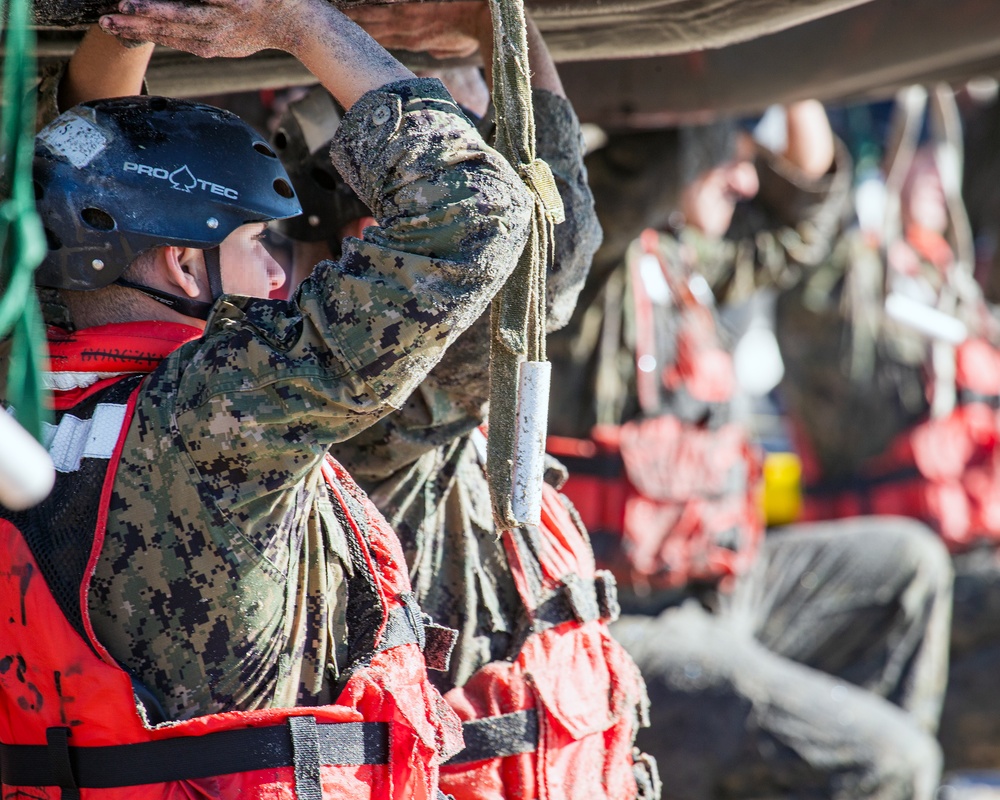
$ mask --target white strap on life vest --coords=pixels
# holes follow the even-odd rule
[[[86,372],[55,371],[41,373],[44,387],[53,391],[68,391],[87,388],[102,380],[132,374],[132,372]]]
[[[70,414],[64,415],[58,425],[45,424],[43,433],[45,445],[49,452],[56,470],[65,473],[78,471],[82,458],[92,458],[111,459],[124,424],[127,407],[123,404],[97,404],[93,417],[89,419],[80,419]]]

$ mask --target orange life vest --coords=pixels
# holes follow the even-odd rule
[[[868,460],[854,477],[832,480],[824,476],[803,435],[796,444],[802,456],[805,486],[802,519],[817,520],[873,514],[903,515],[921,520],[938,532],[951,551],[960,551],[984,540],[1000,541],[1000,351],[983,339],[970,339],[956,349],[957,406],[948,414],[939,418],[928,418],[896,437],[884,454]]]
[[[647,723],[644,683],[633,661],[609,634],[607,623],[618,615],[612,576],[596,571],[587,537],[554,488],[544,485],[541,525],[502,533],[509,565],[527,614],[518,656],[512,661],[493,661],[476,672],[466,684],[444,695],[462,720],[466,748],[441,767],[441,789],[458,800],[508,800],[588,798],[614,800],[659,797],[659,781],[653,760],[632,749],[636,728]]]
[[[50,503],[58,504],[69,486],[76,492],[74,515],[89,522],[92,545],[77,596],[55,595],[46,576],[55,552],[45,538],[48,522],[63,509],[45,504],[26,514],[0,513],[0,704],[0,774],[4,797],[142,799],[242,798],[320,800],[327,798],[436,798],[439,763],[461,747],[458,721],[428,681],[421,648],[428,634],[411,592],[401,547],[384,519],[338,464],[330,460],[322,467],[334,509],[343,522],[355,559],[349,594],[352,633],[346,682],[333,705],[212,714],[183,721],[153,723],[142,687],[116,663],[94,635],[87,612],[88,583],[101,550],[116,468],[134,408],[140,378],[127,378],[88,394],[63,419],[72,427],[90,420],[88,436],[77,436],[76,470],[60,473]],[[109,440],[107,420],[120,421]],[[76,625],[64,609],[79,609]],[[95,421],[100,405],[103,423]]]

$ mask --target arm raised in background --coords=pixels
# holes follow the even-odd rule
[[[62,112],[79,103],[99,99],[143,94],[144,88],[144,76],[154,47],[153,43],[132,43],[123,41],[94,25],[87,32],[72,56],[68,61],[46,67],[42,72],[38,93],[36,120],[36,130],[41,129]]]
[[[783,155],[786,160],[801,171],[804,177],[811,179],[819,179],[826,175],[834,165],[836,154],[836,145],[835,138],[823,105],[817,100],[807,100],[790,104],[786,109],[787,146]]]
[[[142,94],[144,76],[154,45],[150,43],[127,44],[94,25],[88,31],[68,63],[59,88],[59,108],[65,109],[89,100]]]

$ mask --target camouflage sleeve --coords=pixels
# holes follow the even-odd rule
[[[345,117],[330,151],[337,166],[373,211],[381,226],[368,228],[363,239],[346,239],[341,261],[320,263],[289,302],[226,296],[218,302],[203,339],[177,353],[177,423],[199,446],[188,448],[201,471],[234,457],[250,430],[256,443],[245,471],[253,483],[281,485],[299,479],[335,443],[357,434],[406,400],[460,332],[478,318],[513,267],[526,238],[530,212],[529,198],[516,174],[499,155],[485,145],[437,80],[412,80],[389,85],[362,97]]]
[[[482,423],[489,392],[489,314],[485,314],[455,342],[403,407],[350,441],[335,445],[331,452],[356,478],[368,482],[382,479],[420,458],[424,453],[447,444]],[[535,111],[537,156],[548,162],[554,174],[566,212],[566,221],[556,228],[555,257],[547,275],[548,327],[551,332],[566,325],[587,275],[592,258],[602,238],[583,161],[584,150],[579,121],[568,100],[543,89],[532,93]],[[492,125],[488,117],[479,128],[489,134]]]
[[[35,128],[36,132],[40,130],[59,115],[60,111],[58,107],[58,89],[68,62],[61,61],[44,65],[39,72],[39,80],[36,90],[36,116]]]
[[[760,181],[760,190],[755,198],[738,209],[727,238],[735,245],[736,256],[727,262],[716,262],[716,269],[706,276],[718,296],[729,302],[743,301],[757,286],[770,285],[781,289],[794,285],[807,273],[824,262],[832,251],[850,209],[853,172],[851,159],[843,143],[838,141],[834,165],[826,175],[817,179],[809,179],[787,160],[763,148],[758,149],[756,164]]]
[[[565,210],[565,221],[555,228],[555,258],[547,276],[548,332],[558,330],[567,324],[588,274],[593,257],[603,239],[595,208],[593,195],[588,185],[586,168],[584,164],[584,145],[579,121],[569,101],[546,90],[533,90],[535,116],[537,156],[548,163],[556,180]]]

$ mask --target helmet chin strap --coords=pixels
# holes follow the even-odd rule
[[[213,299],[210,303],[168,293],[157,289],[132,282],[124,278],[119,278],[116,283],[127,288],[132,288],[184,315],[207,321],[216,300],[223,294],[220,256],[218,247],[203,250],[210,291]]]

